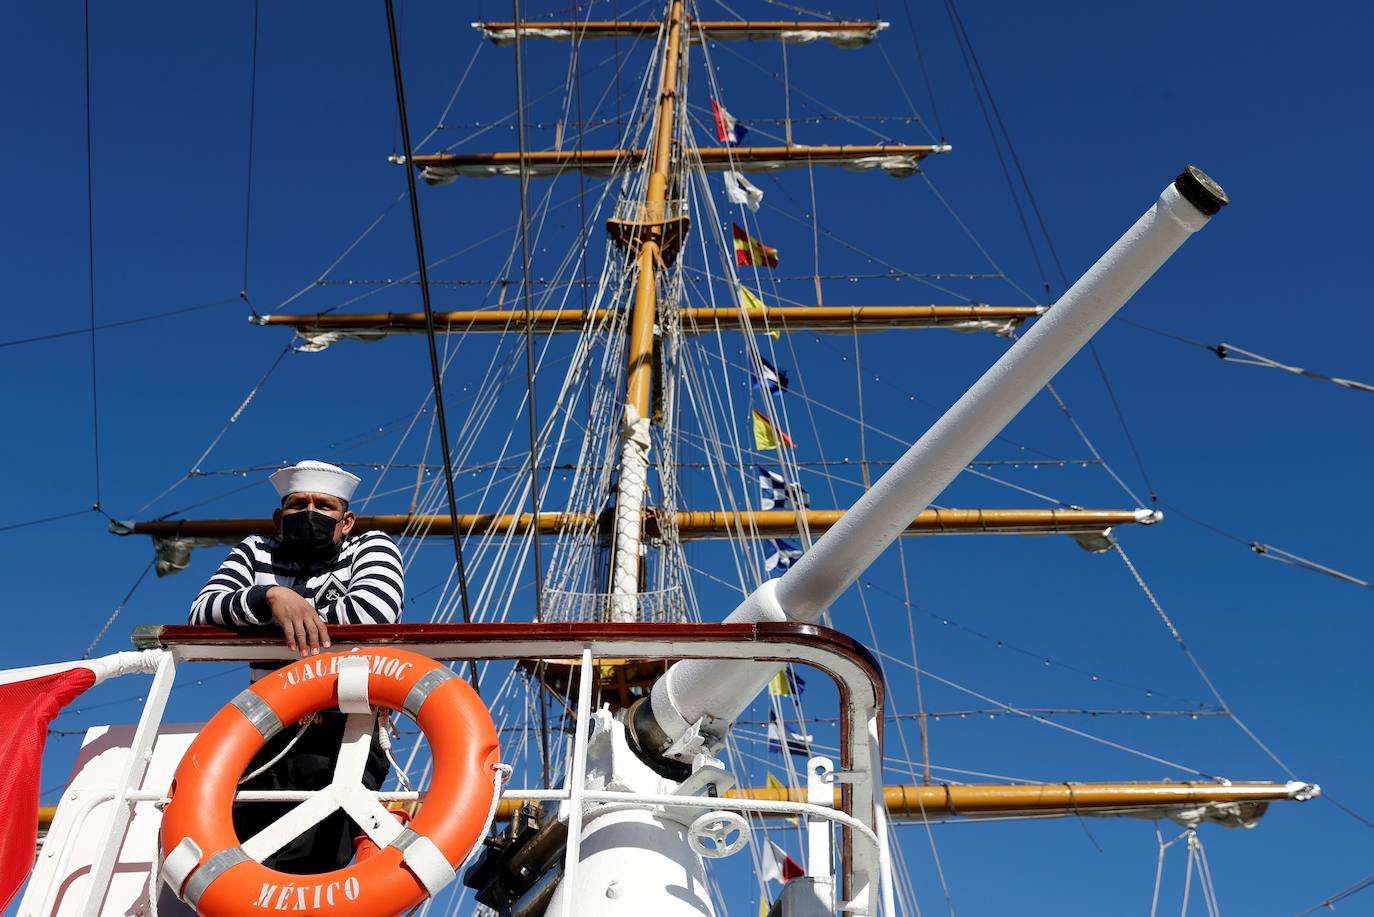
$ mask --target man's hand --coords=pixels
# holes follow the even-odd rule
[[[289,649],[300,652],[302,657],[319,654],[322,647],[326,649],[330,647],[326,625],[313,605],[293,590],[278,585],[269,589],[266,595],[273,621],[282,627]]]

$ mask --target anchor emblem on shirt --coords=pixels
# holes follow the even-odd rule
[[[317,590],[315,596],[315,602],[317,607],[323,604],[333,604],[346,596],[347,590],[335,576],[331,575]]]

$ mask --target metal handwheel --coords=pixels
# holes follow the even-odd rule
[[[729,856],[744,848],[751,840],[752,833],[747,821],[742,815],[736,812],[718,810],[705,813],[695,819],[689,828],[689,843],[694,851],[705,858],[721,858]]]

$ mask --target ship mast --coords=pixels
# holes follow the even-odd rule
[[[639,221],[638,233],[624,238],[637,240],[639,248],[636,258],[637,274],[634,303],[629,329],[628,356],[610,588],[610,614],[615,622],[636,620],[641,583],[642,519],[649,462],[654,333],[657,318],[660,272],[665,266],[663,244],[668,215],[666,205],[671,169],[683,21],[683,0],[673,0],[668,12],[666,44],[661,68],[652,164]]]
[[[1054,308],[994,306],[775,306],[679,309],[671,299],[673,266],[691,224],[681,200],[678,108],[686,94],[685,52],[691,41],[712,38],[784,38],[815,32],[843,47],[873,37],[883,23],[710,23],[687,18],[684,0],[670,0],[663,22],[478,24],[497,43],[513,37],[663,37],[658,83],[651,141],[639,149],[445,153],[403,159],[432,184],[488,175],[554,176],[573,168],[595,176],[648,169],[637,196],[621,203],[606,229],[627,257],[615,267],[635,286],[626,329],[624,387],[614,508],[609,513],[464,514],[361,517],[361,527],[417,537],[463,532],[469,537],[590,531],[613,548],[606,603],[613,623],[639,620],[644,586],[644,538],[780,537],[798,529],[825,536],[783,580],[768,580],[728,621],[813,620],[900,534],[1067,534],[1091,551],[1109,550],[1111,526],[1159,521],[1153,510],[932,510],[930,501],[1156,268],[1226,200],[1220,189],[1190,167],[1154,207]],[[1041,320],[852,510],[692,511],[647,507],[660,295],[684,334],[763,327],[850,331],[943,326],[1008,333],[1033,317]],[[706,768],[736,718],[782,663],[776,661],[681,659],[618,721],[606,716],[583,753],[597,779],[651,796],[675,790],[684,767]],[[835,807],[915,819],[1095,813],[1251,825],[1271,800],[1311,798],[1316,787],[1294,784],[1072,784],[1033,786],[853,786],[834,790]],[[611,897],[618,876],[689,877],[684,893],[646,901],[658,916],[713,914],[701,857],[689,842],[687,826],[665,811],[609,807],[582,812],[565,824],[574,837],[599,838],[571,855],[582,864],[576,881],[560,885],[549,911],[571,913]],[[806,146],[790,142],[785,147],[692,148],[693,169],[754,171],[821,165],[877,168],[896,176],[911,174],[924,156],[950,151],[948,145]],[[431,333],[520,330],[532,335],[587,330],[620,309],[529,309],[444,312]],[[117,525],[116,532],[152,535],[158,545],[159,574],[182,568],[190,546],[272,529],[269,520],[165,520]],[[293,327],[315,351],[342,337],[370,338],[419,330],[421,315],[387,314],[267,317],[256,323]],[[803,801],[800,791],[769,786],[726,791],[727,798]],[[874,875],[839,893],[852,904],[873,900]],[[514,801],[492,813],[500,819],[516,814]],[[867,724],[877,745],[878,722]]]

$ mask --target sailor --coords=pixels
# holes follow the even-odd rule
[[[330,648],[329,624],[394,624],[399,618],[405,594],[401,556],[390,536],[377,530],[355,534],[356,517],[348,506],[360,478],[336,466],[317,461],[302,461],[269,476],[281,500],[273,515],[276,536],[251,535],[235,547],[191,604],[190,623],[235,627],[270,625],[281,628],[288,648],[306,658]],[[317,790],[330,784],[347,717],[332,709],[301,725],[291,724],[271,738],[247,768],[246,774],[267,768],[241,785],[241,790]],[[314,874],[344,867],[352,858],[357,826],[339,810],[265,860],[268,866],[287,873]],[[297,804],[243,803],[234,806],[234,827],[239,838],[246,841]],[[378,738],[377,726],[362,783],[376,791],[388,772],[388,760]],[[274,666],[256,663],[251,667],[253,680],[269,673]]]

